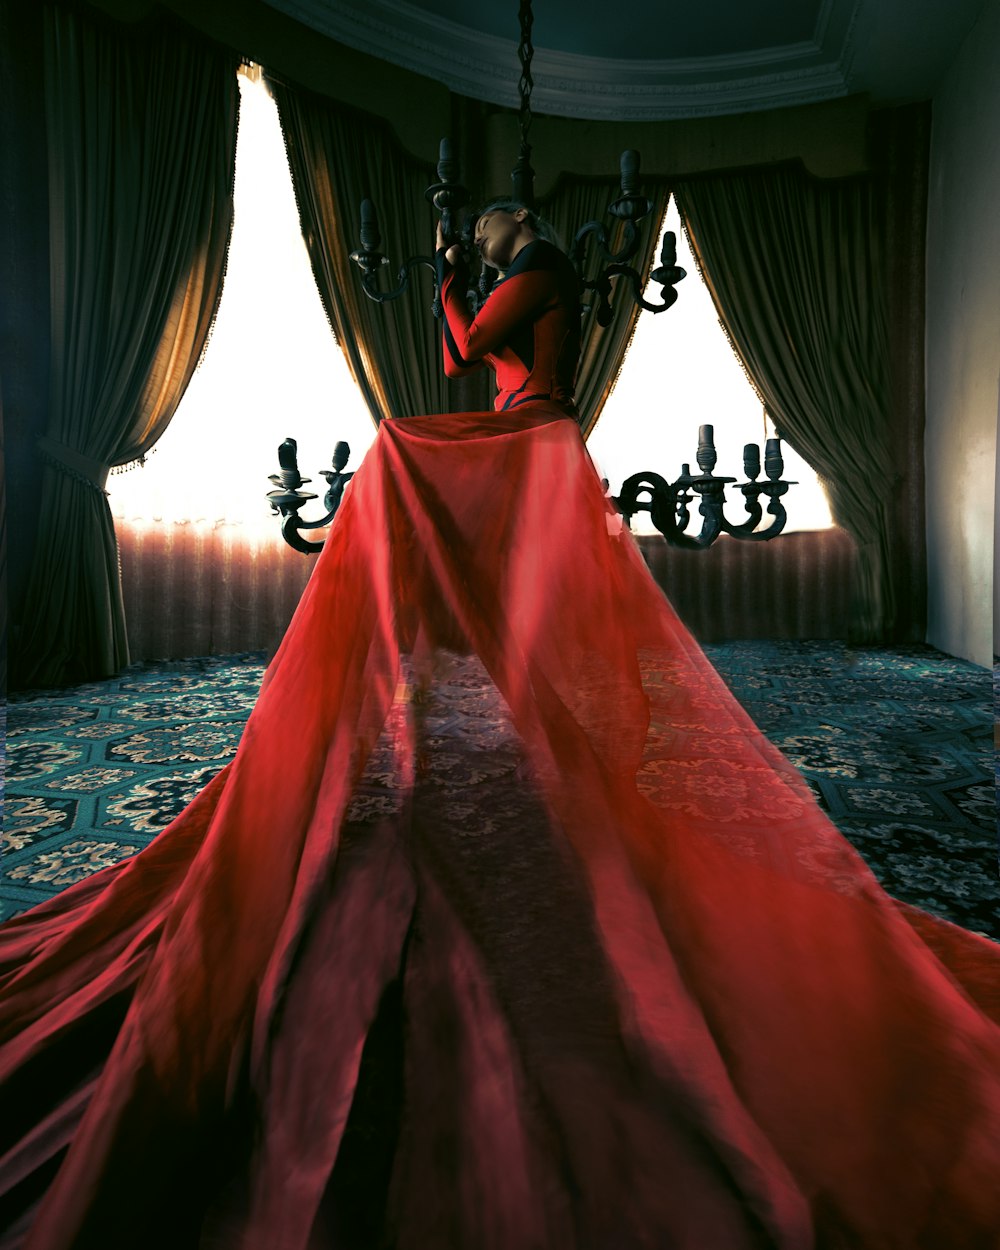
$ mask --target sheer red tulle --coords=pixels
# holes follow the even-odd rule
[[[665,1250],[998,1247],[1000,1236],[1000,947],[892,901],[815,805],[798,774],[752,725],[665,602],[603,495],[574,423],[544,405],[505,414],[466,414],[386,423],[351,488],[249,720],[236,759],[149,848],[0,928],[4,1110],[0,1187],[6,1246],[375,1250]]]

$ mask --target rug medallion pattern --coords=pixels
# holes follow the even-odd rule
[[[754,720],[805,776],[820,804],[870,865],[889,893],[973,929],[1000,938],[1000,904],[993,746],[993,695],[990,671],[924,647],[849,650],[840,643],[756,642],[709,645],[705,651]],[[257,694],[265,662],[260,653],[133,666],[116,679],[60,691],[34,691],[14,698],[7,707],[7,783],[3,830],[2,917],[22,911],[94,871],[138,852],[180,811],[233,755]]]

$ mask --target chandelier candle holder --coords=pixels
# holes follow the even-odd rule
[[[742,492],[747,516],[735,525],[724,516],[726,487],[737,482],[733,477],[717,477],[712,473],[717,461],[713,425],[701,425],[696,458],[700,473],[692,476],[689,464],[683,463],[680,476],[673,482],[668,482],[659,474],[648,472],[635,473],[624,481],[619,495],[610,497],[628,526],[637,512],[648,511],[653,525],[671,545],[689,549],[709,547],[723,532],[741,540],[766,541],[782,533],[787,517],[781,498],[794,483],[782,479],[784,466],[779,438],[766,439],[764,462],[766,481],[757,481],[762,469],[758,445],[746,443],[743,454],[743,467],[748,480],[736,487]],[[691,518],[691,504],[696,498],[703,522],[698,535],[686,534]],[[763,518],[761,495],[768,500],[767,511],[773,520],[763,529],[757,529]]]
[[[617,251],[610,251],[608,226],[594,219],[577,229],[569,255],[584,290],[594,291],[598,301],[596,320],[603,329],[614,318],[611,304],[612,278],[622,278],[635,304],[656,314],[672,306],[677,298],[676,286],[687,274],[676,262],[676,237],[672,231],[664,235],[659,264],[650,275],[650,280],[661,285],[661,303],[651,303],[644,298],[645,279],[629,262],[634,259],[643,239],[639,226],[652,211],[652,201],[639,193],[640,154],[629,148],[620,158],[620,194],[608,207],[609,214],[624,225],[622,242]],[[386,290],[380,289],[380,272],[391,262],[380,249],[382,241],[376,205],[367,198],[360,205],[360,244],[350,255],[361,271],[362,288],[368,297],[380,305],[398,298],[408,289],[412,272],[424,267],[432,274],[434,293],[431,309],[436,318],[442,315],[433,256],[412,256],[397,270],[396,285]],[[459,243],[467,255],[471,255],[476,216],[468,216],[459,228],[456,214],[470,202],[471,195],[461,182],[460,166],[449,139],[441,138],[437,170],[438,180],[425,190],[425,196],[441,214],[442,233],[446,244]],[[496,271],[484,264],[474,288],[469,291],[469,302],[477,313],[492,287]],[[512,172],[512,182],[522,190],[513,198],[531,204],[533,197],[524,187],[533,175],[530,168],[524,169],[523,158]],[[594,279],[586,279],[588,244],[595,243],[604,266]]]
[[[603,329],[610,324],[614,315],[610,300],[613,277],[622,277],[627,283],[634,302],[643,309],[657,314],[672,306],[677,298],[676,284],[686,276],[686,270],[676,264],[676,236],[672,231],[666,232],[662,240],[660,262],[650,275],[650,280],[661,285],[661,302],[655,305],[644,298],[642,277],[636,269],[627,264],[635,255],[642,241],[638,225],[652,210],[652,201],[639,193],[640,153],[629,148],[620,157],[620,195],[608,208],[608,214],[624,224],[622,244],[617,252],[610,251],[607,228],[598,221],[588,222],[577,231],[569,254],[584,289],[594,291],[598,299],[596,320]],[[593,239],[606,266],[593,281],[584,279],[586,245]]]
[[[328,488],[322,502],[327,514],[319,520],[305,521],[299,517],[299,509],[318,497],[315,493],[299,489],[312,480],[300,475],[297,463],[297,441],[288,437],[278,447],[279,473],[269,475],[269,479],[277,488],[267,494],[273,513],[282,515],[282,536],[291,547],[305,555],[322,551],[325,542],[305,539],[300,532],[322,528],[332,521],[339,507],[345,487],[353,476],[353,472],[343,472],[350,457],[350,446],[343,441],[337,443],[334,450],[331,469],[321,471],[320,475],[326,479]]]
[[[746,517],[735,525],[725,517],[725,489],[736,482],[736,478],[713,475],[717,459],[713,425],[700,425],[696,459],[700,473],[692,476],[689,464],[683,463],[680,476],[672,483],[655,472],[640,472],[625,479],[619,495],[609,497],[629,527],[636,512],[649,512],[653,525],[672,546],[697,550],[711,545],[723,532],[741,540],[766,541],[780,534],[788,520],[781,498],[794,483],[782,479],[784,465],[779,438],[766,439],[764,462],[765,481],[758,481],[762,469],[759,446],[746,443],[743,454],[743,465],[747,480],[736,487],[743,495]],[[325,527],[332,522],[353,472],[344,472],[350,456],[350,446],[343,441],[336,443],[331,469],[320,471],[329,486],[322,502],[327,513],[320,519],[308,522],[299,516],[299,509],[319,496],[300,488],[312,480],[301,476],[297,464],[297,442],[289,437],[278,448],[280,472],[269,476],[276,488],[266,495],[274,512],[282,516],[282,534],[287,544],[306,555],[321,551],[325,542],[305,539],[301,532]],[[686,534],[695,498],[703,521],[698,535]],[[764,516],[761,497],[766,497],[770,524],[758,530]]]
[[[360,205],[360,245],[350,256],[360,269],[363,290],[369,298],[380,304],[399,298],[408,289],[411,273],[422,266],[435,275],[432,313],[438,319],[442,314],[434,257],[421,255],[409,258],[398,271],[395,288],[384,291],[379,289],[379,273],[390,261],[380,250],[381,240],[377,210],[372,200],[365,198]],[[459,164],[454,155],[450,138],[441,138],[437,168],[438,181],[426,188],[425,197],[440,212],[443,235],[449,243],[460,241],[460,234],[455,225],[456,214],[471,201],[470,192],[461,184]],[[467,228],[461,239],[465,248],[469,248],[471,237]]]

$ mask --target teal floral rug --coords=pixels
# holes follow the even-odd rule
[[[807,778],[819,802],[893,895],[978,931],[1000,938],[1000,910],[993,744],[994,702],[990,671],[923,647],[855,650],[833,642],[759,642],[712,644],[705,650],[751,716]],[[12,699],[7,708],[7,781],[0,879],[0,916],[25,910],[86,875],[143,849],[232,756],[257,693],[265,662],[261,653],[134,666],[115,679],[65,690],[31,692]]]
[[[854,650],[824,641],[726,644],[704,648],[750,715],[807,779],[821,807],[864,858],[889,894],[1000,940],[1000,868],[993,730],[993,691],[990,671],[923,646]]]

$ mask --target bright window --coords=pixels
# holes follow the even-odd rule
[[[642,312],[620,377],[587,444],[591,455],[616,494],[624,479],[639,471],[652,471],[674,481],[686,461],[697,474],[696,456],[699,425],[713,424],[718,460],[713,473],[743,481],[743,444],[757,442],[763,455],[765,438],[775,435],[769,422],[766,429],[761,405],[720,325],[711,296],[699,275],[682,230],[675,203],[671,200],[664,229],[676,232],[678,264],[687,270],[673,307],[657,315]],[[785,531],[827,528],[832,522],[825,493],[814,471],[784,442],[785,479],[798,483],[783,498],[789,516]],[[744,516],[741,493],[730,487],[726,515],[737,524]],[[654,532],[646,512],[633,518],[634,532]],[[646,296],[650,303],[659,302],[659,288],[651,284]],[[695,503],[688,532],[696,533],[699,520]]]
[[[241,100],[235,183],[235,217],[223,294],[208,348],[169,427],[143,465],[108,478],[113,516],[135,523],[182,522],[211,526],[236,522],[249,540],[280,542],[280,525],[266,501],[269,474],[278,470],[277,447],[288,436],[297,438],[299,468],[320,498],[302,511],[307,520],[319,516],[326,484],[317,471],[329,467],[334,445],[343,438],[351,445],[350,468],[356,468],[375,436],[375,427],[332,333],[316,288],[300,228],[276,105],[261,81],[240,73]]]

